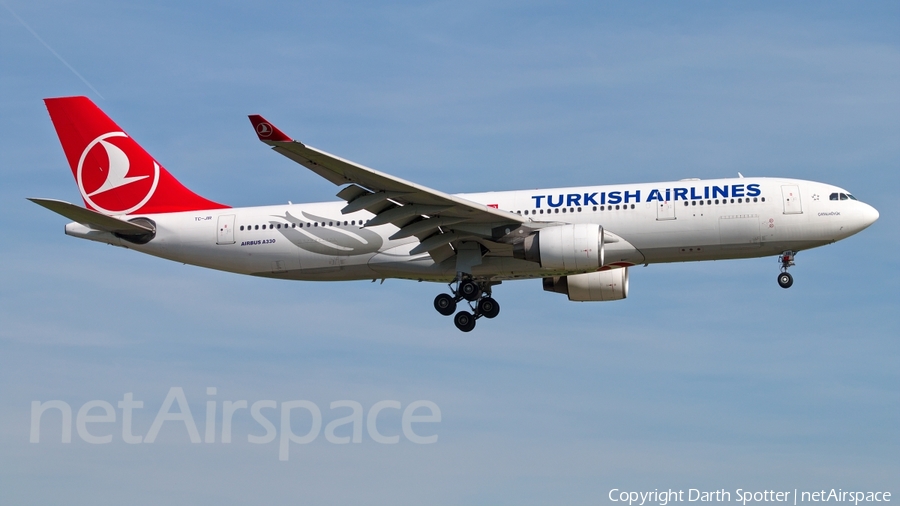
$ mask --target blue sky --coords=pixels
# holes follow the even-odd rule
[[[98,96],[4,8],[0,8],[0,217],[6,239],[0,253],[0,502],[14,504],[306,503],[326,504],[599,504],[611,489],[863,489],[899,491],[900,404],[897,230],[900,142],[900,8],[894,3],[594,3],[489,2],[265,4],[173,2],[4,2],[103,96]],[[799,255],[792,289],[779,289],[774,258],[634,268],[627,301],[576,305],[528,280],[496,288],[503,315],[463,335],[430,307],[442,286],[413,282],[294,283],[244,277],[186,266],[62,235],[65,220],[24,200],[31,195],[81,202],[41,98],[87,94],[185,184],[206,197],[235,206],[331,200],[337,188],[259,144],[245,116],[258,112],[303,142],[421,184],[453,192],[754,175],[812,179],[842,186],[881,211],[880,221],[856,237]],[[46,414],[40,444],[28,443],[31,401],[64,400],[76,410],[91,399],[117,403],[127,391],[146,404],[135,416],[135,433],[146,434],[170,387],[182,387],[201,430],[208,386],[218,387],[217,400],[312,400],[332,419],[329,402],[351,398],[367,408],[380,400],[432,400],[443,412],[435,445],[379,445],[365,434],[361,444],[333,445],[320,437],[279,462],[277,444],[252,445],[245,435],[261,431],[248,416],[235,418],[234,443],[192,444],[183,426],[168,421],[155,444],[128,445],[118,436],[122,420],[95,431],[115,434],[111,444],[60,443],[58,415]],[[383,433],[399,433],[399,416],[385,410]]]

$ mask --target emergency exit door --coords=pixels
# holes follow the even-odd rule
[[[666,220],[675,220],[675,204],[671,201],[657,201],[657,220],[661,221]]]

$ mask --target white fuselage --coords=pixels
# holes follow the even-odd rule
[[[757,257],[807,249],[835,242],[858,232],[872,224],[879,215],[873,207],[849,197],[847,191],[825,183],[780,178],[739,178],[712,180],[687,180],[671,182],[461,194],[465,199],[516,213],[533,222],[596,223],[605,229],[605,264],[611,267],[656,263]],[[417,237],[389,240],[399,228],[390,224],[365,228],[364,223],[374,215],[366,211],[341,215],[345,202],[296,204],[129,216],[150,218],[156,224],[156,237],[142,246],[74,223],[67,226],[67,234],[115,244],[175,261],[237,273],[296,280],[350,280],[384,278],[401,278],[449,282],[457,273],[453,258],[437,264],[428,253],[408,254],[419,243]],[[488,253],[471,274],[493,280],[542,277],[565,274],[541,268],[537,263],[513,258],[503,245]]]

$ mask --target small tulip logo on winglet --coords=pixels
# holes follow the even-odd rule
[[[271,137],[273,130],[271,125],[265,122],[262,122],[257,125],[256,130],[260,137]]]

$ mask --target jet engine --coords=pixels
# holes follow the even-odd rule
[[[513,257],[539,263],[544,268],[572,271],[596,269],[604,265],[604,230],[599,224],[569,224],[544,228],[530,235],[514,246]]]
[[[620,300],[626,298],[628,294],[628,267],[559,277],[551,277],[543,278],[543,290],[566,294],[570,301],[603,301]]]

